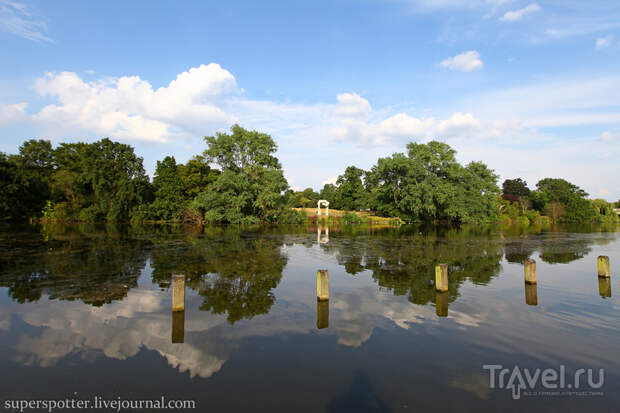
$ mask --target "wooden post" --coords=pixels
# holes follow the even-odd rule
[[[184,343],[184,311],[172,311],[172,337],[171,339],[172,343]]]
[[[184,311],[185,293],[185,275],[173,275],[173,283],[172,310],[173,312],[178,311]]]
[[[525,283],[525,300],[527,305],[530,305],[537,306],[537,284]]]
[[[601,277],[609,278],[610,276],[610,261],[608,256],[599,256],[598,259],[598,276]]]
[[[328,270],[318,270],[317,275],[317,301],[324,301],[329,299],[329,277]]]
[[[317,329],[329,328],[329,301],[317,301]]]
[[[599,277],[598,279],[599,289],[599,293],[601,297],[605,298],[609,298],[612,296],[611,293],[611,285],[610,278],[606,277]]]
[[[436,290],[442,292],[448,291],[448,268],[446,264],[438,264],[435,269],[435,282]]]
[[[436,292],[436,312],[437,316],[442,317],[447,317],[448,315],[449,294],[446,290],[445,292]]]
[[[524,264],[525,282],[531,284],[537,284],[536,263],[535,261],[531,259],[527,259]]]

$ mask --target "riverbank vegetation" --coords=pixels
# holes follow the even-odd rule
[[[544,178],[531,191],[521,178],[506,180],[500,191],[497,175],[482,162],[472,162],[464,166],[456,160],[456,152],[447,144],[435,141],[424,144],[412,143],[407,145],[406,152],[379,159],[368,171],[349,165],[333,184],[326,184],[319,193],[310,188],[300,191],[290,190],[281,165],[275,154],[278,147],[269,135],[234,125],[229,132],[205,138],[206,149],[182,165],[169,155],[158,161],[152,181],[145,172],[142,161],[131,146],[105,139],[91,143],[61,143],[55,147],[47,140],[28,140],[15,155],[0,154],[0,221],[41,220],[51,222],[167,222],[252,224],[257,223],[302,223],[317,218],[299,208],[314,208],[319,199],[329,200],[331,209],[342,210],[342,214],[333,214],[331,219],[343,224],[373,223],[384,220],[389,223],[446,223],[455,224],[504,222],[528,225],[552,222],[592,222],[611,223],[619,221],[613,205],[602,199],[591,200],[582,189],[563,179]]]

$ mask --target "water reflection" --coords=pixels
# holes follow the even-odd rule
[[[146,241],[129,237],[127,227],[121,228],[114,226],[97,227],[92,225],[69,226],[61,225],[44,226],[40,234],[26,232],[13,234],[0,240],[0,286],[8,287],[9,297],[20,303],[38,301],[44,294],[52,299],[69,300],[79,300],[94,306],[99,306],[126,297],[129,290],[137,286],[137,280],[146,260]]]
[[[329,301],[321,301],[317,300],[317,329],[323,329],[329,327]]]
[[[327,226],[323,227],[319,226],[317,228],[317,243],[320,244],[327,244],[329,241],[329,227]]]
[[[449,293],[447,292],[442,292],[436,291],[436,312],[437,316],[442,317],[448,317]]]
[[[243,319],[250,319],[256,315],[268,313],[275,300],[272,290],[279,284],[287,258],[281,251],[282,241],[274,238],[261,238],[232,229],[228,230],[215,228],[205,234],[194,234],[184,239],[173,238],[155,244],[152,251],[153,281],[165,287],[172,274],[177,273],[186,275],[186,287],[198,292],[203,299],[200,309],[218,314],[227,314],[227,319],[231,324]]]
[[[374,232],[331,228],[329,243],[317,241],[315,228],[275,229],[207,228],[200,230],[179,226],[110,229],[103,227],[73,227],[39,233],[14,234],[0,238],[0,281],[11,297],[0,303],[0,342],[4,350],[0,364],[39,378],[45,376],[35,367],[44,367],[59,375],[70,365],[112,368],[108,361],[125,374],[134,374],[136,363],[146,363],[159,382],[204,389],[216,388],[228,403],[236,403],[239,387],[258,386],[256,376],[267,382],[281,382],[285,393],[316,394],[312,379],[297,382],[299,368],[305,368],[330,390],[310,411],[396,410],[420,388],[433,388],[459,402],[470,397],[495,399],[499,395],[480,380],[480,366],[485,363],[523,363],[553,367],[560,362],[608,368],[610,384],[617,375],[618,304],[611,296],[611,279],[599,279],[599,299],[593,279],[594,260],[600,245],[617,256],[617,234],[504,234],[503,238],[491,231],[420,231],[414,227]],[[533,311],[522,304],[538,305],[536,285],[523,285],[523,266],[510,264],[540,257],[544,305]],[[171,275],[186,275],[186,311],[172,313]],[[316,268],[330,269],[330,302],[316,302]],[[435,265],[438,261],[449,265],[450,291],[438,294],[432,283]],[[269,397],[254,387],[253,397]],[[571,265],[552,265],[569,260]]]
[[[502,244],[484,235],[473,236],[456,231],[450,231],[443,233],[408,233],[403,230],[384,234],[364,235],[340,237],[333,236],[329,245],[320,245],[327,252],[336,255],[339,264],[344,266],[345,270],[353,275],[366,270],[372,272],[372,277],[380,287],[386,288],[396,295],[406,295],[411,303],[422,305],[435,302],[434,272],[436,263],[448,263],[449,291],[449,300],[454,301],[458,296],[459,286],[468,279],[477,284],[486,284],[494,277],[498,275],[501,268],[500,262],[503,256]]]
[[[326,411],[330,413],[351,412],[389,413],[393,411],[385,401],[381,399],[379,395],[374,390],[370,378],[366,375],[359,371],[354,371],[351,385],[344,394],[340,395],[329,401]]]
[[[171,343],[184,343],[185,321],[185,311],[172,311],[172,326],[171,330],[172,332]]]
[[[606,298],[610,298],[612,297],[611,290],[611,281],[609,277],[598,277],[598,281],[599,293],[601,297]]]
[[[527,305],[537,306],[538,304],[537,284],[528,283],[524,283],[525,289],[525,301]]]

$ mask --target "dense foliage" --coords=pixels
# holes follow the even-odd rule
[[[178,164],[173,156],[167,156],[159,161],[151,183],[145,172],[142,158],[138,157],[131,146],[105,139],[91,143],[62,143],[54,148],[48,140],[30,140],[22,144],[17,155],[0,154],[0,222],[42,218],[47,221],[109,222],[114,221],[156,221],[204,223],[251,223],[264,222],[299,223],[306,219],[305,214],[290,208],[315,208],[319,199],[329,200],[330,208],[348,211],[367,211],[383,217],[398,217],[406,222],[446,222],[459,224],[501,221],[524,224],[555,222],[618,222],[618,216],[611,204],[602,199],[590,200],[582,189],[564,179],[546,178],[537,182],[535,190],[530,190],[524,180],[519,178],[505,180],[500,191],[496,174],[480,161],[462,165],[456,159],[456,152],[447,144],[435,141],[424,144],[410,142],[406,152],[379,159],[368,171],[349,165],[333,184],[326,184],[319,193],[310,187],[297,192],[289,189],[280,163],[275,155],[277,147],[271,136],[234,125],[229,132],[205,137],[206,151],[183,164]],[[343,224],[364,223],[365,217],[348,212],[340,217]]]
[[[620,221],[618,215],[613,209],[613,204],[601,199],[592,200],[587,198],[588,194],[581,188],[563,179],[557,178],[546,178],[539,181],[536,185],[536,190],[530,191],[525,182],[519,178],[515,180],[506,180],[503,185],[504,192],[501,210],[501,219],[527,224],[548,221],[574,223],[590,222],[595,223],[612,223]],[[512,188],[508,192],[506,188]]]

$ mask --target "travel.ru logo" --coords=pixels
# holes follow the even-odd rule
[[[595,383],[593,369],[585,369],[581,368],[574,371],[574,375],[567,375],[565,365],[560,365],[559,369],[547,368],[543,370],[539,368],[532,370],[515,365],[512,369],[499,365],[482,365],[482,369],[489,371],[489,388],[510,389],[512,392],[512,398],[516,400],[520,398],[522,389],[525,395],[538,395],[551,396],[574,395],[578,396],[589,395],[602,395],[602,392],[582,391],[586,388],[591,389],[600,389],[604,384],[604,369],[598,369],[598,379]],[[546,391],[531,391],[541,386]]]

